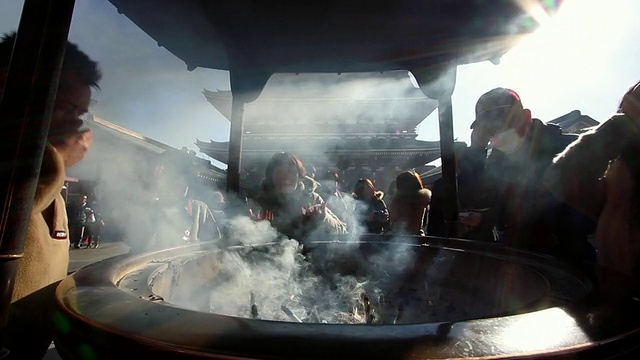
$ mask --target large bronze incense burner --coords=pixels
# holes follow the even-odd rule
[[[328,359],[391,358],[413,359],[498,357],[502,358],[582,356],[587,357],[618,354],[633,348],[637,339],[638,305],[632,300],[612,306],[599,298],[593,282],[571,268],[550,258],[488,244],[426,237],[423,245],[415,245],[415,238],[395,239],[381,236],[366,238],[359,242],[320,242],[312,244],[305,260],[312,264],[310,271],[325,280],[329,291],[340,291],[345,285],[340,279],[352,276],[375,283],[381,274],[393,272],[393,281],[377,283],[384,297],[382,305],[376,292],[369,290],[366,302],[341,308],[332,302],[333,312],[349,313],[347,317],[332,317],[321,304],[325,298],[317,296],[314,302],[299,303],[292,299],[282,305],[282,311],[267,315],[270,299],[280,308],[280,296],[289,297],[287,290],[275,291],[270,298],[263,297],[257,289],[243,288],[249,296],[228,297],[224,299],[237,313],[228,315],[202,310],[215,303],[223,292],[221,286],[230,280],[222,267],[226,255],[257,259],[277,244],[238,246],[220,250],[212,244],[199,244],[131,257],[114,258],[86,267],[64,281],[58,289],[57,348],[63,357],[69,359],[105,359],[143,357],[182,359],[201,358],[279,359],[284,358]],[[394,252],[410,255],[411,261],[380,272],[380,257]],[[320,305],[310,312],[310,305]]]
[[[638,351],[639,299],[631,294],[612,302],[602,297],[595,279],[553,259],[490,244],[433,238],[390,239],[382,236],[364,238],[357,242],[340,241],[311,244],[304,254],[305,271],[315,282],[295,293],[285,285],[269,299],[255,281],[244,289],[238,281],[230,296],[220,298],[224,285],[244,272],[222,271],[230,259],[258,259],[280,245],[268,244],[219,249],[212,244],[197,244],[134,256],[121,256],[86,267],[63,281],[57,289],[56,348],[64,359],[284,359],[361,359],[525,358],[610,358]],[[455,238],[456,198],[452,101],[457,65],[490,60],[495,62],[538,25],[526,6],[544,11],[555,1],[492,1],[462,0],[440,1],[251,1],[109,0],[116,8],[192,69],[199,67],[229,70],[233,96],[227,186],[232,195],[239,191],[244,105],[256,99],[271,75],[280,72],[358,72],[410,70],[426,97],[438,100],[446,221],[450,226],[448,235]],[[51,101],[73,10],[74,0],[27,1],[0,111],[15,122],[6,123],[6,138],[16,140],[6,147],[14,160],[8,166],[14,174],[1,190],[5,201],[0,276],[7,285],[2,294],[2,327],[8,312],[12,283],[23,246],[30,205],[46,139]],[[344,302],[321,302],[345,289],[358,290]],[[34,88],[25,87],[14,74],[26,74]],[[345,287],[344,279],[354,279],[357,286]],[[56,59],[55,64],[41,59]]]

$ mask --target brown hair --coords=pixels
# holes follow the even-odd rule
[[[622,98],[618,108],[618,113],[623,113],[633,118],[640,118],[640,81],[629,88]]]
[[[356,199],[363,200],[364,189],[367,187],[372,190],[374,198],[382,199],[385,194],[382,192],[377,190],[375,186],[371,180],[367,178],[361,178],[355,183],[354,190],[352,196]]]
[[[398,193],[403,192],[416,192],[424,188],[422,181],[419,174],[414,171],[408,170],[400,173],[396,178],[396,189]]]
[[[273,178],[272,180],[273,173],[277,167],[282,166],[287,166],[297,170],[300,181],[306,176],[305,168],[302,162],[299,158],[292,154],[287,152],[280,152],[274,154],[270,160],[266,168],[265,173],[265,177],[263,185],[264,189],[269,191],[273,189]]]

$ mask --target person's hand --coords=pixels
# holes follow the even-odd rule
[[[492,135],[492,132],[487,129],[483,128],[482,126],[478,125],[472,130],[471,137],[471,141],[470,148],[475,149],[485,149],[487,146]]]
[[[65,168],[68,168],[76,164],[83,159],[93,142],[93,133],[91,129],[86,129],[57,141],[53,145],[63,158]]]
[[[254,213],[253,209],[249,209],[249,214],[252,219],[256,221],[264,220],[271,221],[275,218],[272,211],[268,210],[262,210],[255,212]]]
[[[476,212],[468,212],[466,213],[460,213],[459,215],[460,221],[462,224],[473,228],[479,225],[482,219],[482,215],[480,213]]]
[[[303,218],[303,222],[306,222],[312,220],[318,219],[322,219],[325,215],[326,208],[326,204],[324,203],[319,203],[321,204],[316,204],[309,207],[305,208],[304,207],[301,209]]]
[[[367,220],[371,222],[375,221],[384,222],[388,222],[390,219],[389,211],[380,209],[371,212]]]

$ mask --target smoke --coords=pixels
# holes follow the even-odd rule
[[[259,150],[286,151],[296,154],[307,164],[314,165],[319,173],[323,170],[348,170],[351,175],[343,180],[350,186],[359,177],[373,178],[382,187],[386,186],[394,174],[375,168],[376,161],[372,161],[369,168],[353,168],[347,157],[353,155],[345,150],[378,151],[398,150],[401,146],[393,137],[408,136],[411,143],[411,135],[415,135],[416,127],[437,107],[437,101],[429,99],[413,85],[407,71],[391,71],[382,73],[306,74],[275,74],[270,78],[261,94],[256,100],[245,105],[244,118],[244,146],[247,151]],[[253,167],[260,176],[264,171],[259,162],[267,160],[254,152],[250,158],[247,152],[242,159],[245,167]],[[400,159],[393,164],[392,173],[397,168],[404,170],[425,164],[408,163],[409,157]]]
[[[452,309],[449,302],[441,301],[447,293],[457,297],[467,296],[458,289],[442,289],[442,280],[450,273],[451,255],[438,258],[438,252],[431,252],[427,258],[418,258],[416,247],[405,243],[413,238],[393,237],[378,237],[384,244],[364,244],[359,241],[364,234],[363,213],[350,195],[342,194],[348,208],[341,219],[353,225],[349,235],[322,238],[326,243],[307,243],[283,237],[266,221],[256,221],[248,216],[250,204],[230,200],[226,209],[225,236],[219,242],[219,250],[174,262],[159,277],[168,277],[173,287],[158,294],[172,304],[194,310],[268,320],[322,323],[360,323],[383,324],[423,322],[446,319],[462,319],[475,314],[462,307]],[[97,198],[103,209],[111,209],[109,216],[111,226],[117,225],[127,232],[122,236],[136,251],[149,250],[152,234],[160,234],[171,241],[164,246],[178,246],[183,244],[179,222],[172,223],[186,211],[180,177],[157,180],[155,154],[138,151],[143,142],[115,141],[123,133],[88,120],[96,135],[96,142],[84,162],[84,170],[93,169],[99,181]],[[174,197],[178,206],[166,207],[164,221],[159,221],[154,214],[159,206],[164,206],[164,199]],[[469,297],[481,305],[473,310],[489,308],[478,297]],[[76,176],[85,177],[80,167]],[[158,183],[164,183],[162,189],[157,188]]]
[[[172,281],[174,287],[167,293],[160,294],[166,301],[189,309],[226,315],[280,321],[326,323],[372,323],[393,322],[393,310],[384,319],[382,307],[385,303],[381,282],[393,281],[394,274],[388,274],[392,262],[400,260],[407,264],[406,252],[381,254],[371,259],[376,265],[367,270],[364,258],[357,256],[358,247],[331,247],[310,253],[297,240],[280,238],[266,221],[254,221],[243,218],[236,218],[231,223],[232,228],[240,231],[233,234],[233,241],[246,241],[245,246],[231,250],[216,251],[170,266],[169,276],[179,280]],[[390,279],[383,279],[385,273]],[[383,272],[378,267],[388,269]]]
[[[426,311],[440,295],[437,291],[427,291],[426,281],[414,279],[416,269],[420,267],[415,247],[406,243],[408,239],[401,237],[379,237],[383,244],[360,243],[365,228],[358,224],[349,235],[333,237],[322,243],[302,243],[295,239],[288,239],[277,232],[268,221],[256,221],[246,216],[237,216],[227,221],[228,238],[223,243],[236,245],[228,248],[223,246],[218,250],[175,261],[151,283],[152,290],[168,302],[191,310],[217,313],[222,315],[291,322],[368,324],[387,324],[431,321],[434,317],[442,317],[444,311]],[[360,223],[363,211],[356,208],[356,201],[347,196],[353,208],[351,222]],[[436,256],[431,270],[420,274],[434,273],[442,277],[443,266]],[[153,289],[153,283],[173,283],[172,289],[161,288]],[[467,315],[460,313],[453,315],[459,317]]]
[[[345,130],[354,133],[380,132],[402,130],[413,131],[416,125],[429,115],[437,103],[425,97],[420,90],[414,87],[406,71],[393,71],[382,73],[311,74],[273,74],[259,98],[245,106],[245,129],[250,132],[253,128],[260,129],[273,123],[291,122],[295,125],[291,128],[278,128],[279,132],[294,134],[338,134]],[[315,150],[327,149],[320,147]]]
[[[177,259],[151,281],[151,289],[167,302],[183,308],[229,316],[290,322],[358,324],[393,324],[459,320],[494,312],[493,305],[481,294],[470,297],[459,288],[447,288],[444,284],[451,278],[455,283],[468,274],[451,276],[451,264],[465,259],[456,259],[457,254],[440,250],[428,251],[407,243],[404,237],[382,238],[386,243],[360,243],[345,241],[302,245],[296,240],[283,238],[272,229],[267,221],[256,221],[239,217],[230,221],[232,241],[241,245]],[[153,286],[157,284],[171,283],[173,287]]]

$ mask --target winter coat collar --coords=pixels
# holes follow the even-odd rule
[[[47,143],[36,188],[32,211],[35,212],[42,212],[53,202],[62,189],[65,177],[65,171],[63,159],[53,146]]]

